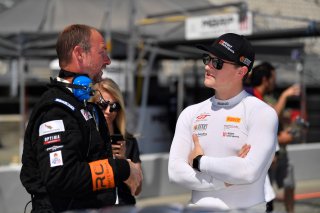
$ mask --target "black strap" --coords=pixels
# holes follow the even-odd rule
[[[78,89],[87,90],[87,87],[85,86],[79,85],[68,83],[63,82],[59,81],[56,79],[54,79],[50,77],[50,81],[52,84],[56,84],[57,85],[66,87],[71,88]]]
[[[61,69],[58,76],[61,78],[72,77],[73,77],[79,74],[72,72]]]
[[[86,74],[84,74],[76,73],[62,69],[59,71],[59,73],[58,77],[62,78],[73,77],[78,76],[80,75],[90,77]]]

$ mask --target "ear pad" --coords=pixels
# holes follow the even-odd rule
[[[79,75],[81,76],[77,76],[74,78],[72,83],[75,85],[83,86],[80,88],[73,88],[73,92],[76,98],[81,101],[88,100],[89,100],[91,95],[92,95],[93,91],[91,87],[92,81],[89,77],[84,75]]]

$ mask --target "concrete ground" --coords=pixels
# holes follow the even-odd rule
[[[295,199],[296,197],[295,208],[295,213],[320,213],[320,180],[307,180],[303,181],[299,181],[296,186],[296,192]],[[143,208],[147,206],[158,205],[166,205],[173,204],[186,205],[190,198],[190,193],[185,194],[166,196],[149,198],[137,199],[137,205],[139,208]],[[277,190],[275,187],[276,195],[277,193],[277,198],[274,204],[274,213],[286,213],[282,199],[282,190]],[[265,212],[262,209],[261,212]]]

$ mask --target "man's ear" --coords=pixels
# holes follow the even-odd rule
[[[266,76],[263,76],[262,78],[262,82],[260,83],[264,84],[268,84],[268,80]]]
[[[83,54],[83,48],[81,46],[77,45],[78,46],[75,46],[72,53],[74,57],[78,60],[82,60]]]
[[[241,77],[245,76],[248,71],[248,68],[245,66],[241,66],[238,71],[238,74],[242,76]]]

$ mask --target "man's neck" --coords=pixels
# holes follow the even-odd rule
[[[223,91],[215,90],[215,95],[216,99],[223,100],[227,100],[232,98],[239,94],[243,89],[243,87],[241,86],[237,88],[230,90],[232,89],[227,89]]]

